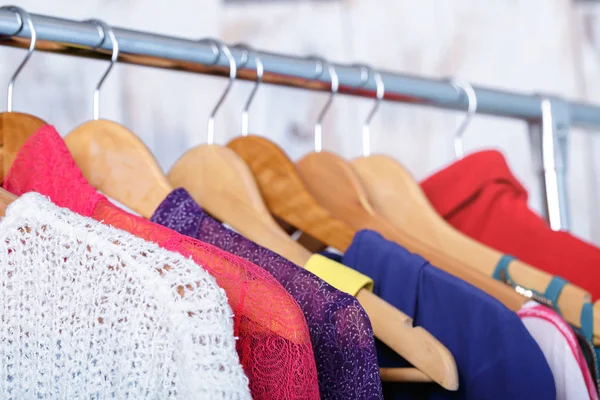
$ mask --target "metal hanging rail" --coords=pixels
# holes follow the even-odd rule
[[[216,58],[210,43],[113,27],[120,47],[119,62],[190,72],[227,76],[229,63],[224,55]],[[96,26],[90,23],[32,14],[33,21],[38,37],[36,50],[60,54],[109,60],[111,53],[111,44],[109,40],[101,41],[102,37]],[[468,106],[468,99],[449,82],[389,72],[380,71],[385,87],[385,100],[456,110],[465,110]],[[330,77],[327,70],[320,74],[318,61],[280,54],[258,52],[264,68],[263,82],[273,84],[323,91],[330,91]],[[477,99],[477,113],[525,120],[532,125],[542,125],[542,103],[546,97],[496,90],[474,86]],[[334,64],[339,80],[339,93],[372,98],[376,97],[376,83],[373,75],[365,85],[362,68],[344,65]],[[27,24],[22,23],[14,12],[2,8],[0,12],[0,45],[26,48],[29,44],[30,33]],[[561,132],[568,131],[568,125],[600,127],[600,107],[589,104],[561,101],[561,114],[568,115],[568,121],[561,119]],[[548,216],[559,212],[563,217],[557,229],[568,228],[565,179],[558,179],[556,185],[560,194],[558,202],[556,193],[546,199],[547,206],[558,210],[548,210]],[[238,65],[245,64],[238,72],[238,79],[256,80],[256,67],[253,55],[246,61],[247,54],[241,49],[230,48]],[[542,163],[551,167],[565,165],[564,152],[557,150],[554,155],[560,162]],[[557,142],[564,142],[564,138],[557,138],[554,128],[551,133]],[[564,177],[564,170],[554,170],[558,175]]]

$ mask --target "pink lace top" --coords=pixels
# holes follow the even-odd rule
[[[226,293],[233,312],[235,334],[240,337],[236,345],[240,360],[249,379],[252,397],[256,399],[319,399],[319,394],[316,367],[306,321],[302,312],[296,302],[274,278],[261,268],[241,258],[126,212],[114,205],[104,196],[100,194],[86,181],[69,152],[63,140],[52,126],[44,126],[23,145],[4,181],[4,188],[17,195],[32,191],[46,195],[57,205],[129,232],[169,250],[178,252],[191,258],[213,276]]]

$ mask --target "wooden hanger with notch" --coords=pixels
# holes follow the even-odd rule
[[[269,208],[272,212],[279,211],[276,215],[289,222],[295,227],[343,251],[348,247],[355,232],[344,223],[334,219],[306,191],[296,172],[293,164],[276,145],[265,139],[254,136],[236,138],[228,144],[247,159]],[[445,349],[440,351],[440,343],[425,330],[412,327],[412,319],[391,306],[364,288],[355,296],[370,318],[375,336],[385,343],[414,365],[428,372],[435,364],[443,370],[429,372],[430,376],[452,376],[455,366],[452,355]],[[390,368],[382,370],[382,380],[387,381],[432,381],[419,370]],[[454,378],[445,380],[433,379],[447,389],[455,390]],[[287,209],[284,199],[284,195],[300,196],[298,203],[292,198]],[[430,361],[422,362],[423,354],[434,354]],[[325,224],[324,229],[319,226],[319,217],[323,217]],[[341,229],[341,236],[336,235],[337,229]],[[257,154],[257,158],[252,158],[252,154]],[[271,208],[271,204],[276,204],[275,208]],[[260,153],[252,153],[258,149]],[[269,198],[276,201],[270,203]],[[314,210],[309,208],[315,204]]]
[[[99,20],[90,20],[99,27],[102,39],[98,47],[109,37],[112,44],[112,54],[110,64],[100,80],[94,92],[94,118],[71,131],[65,138],[65,142],[77,164],[91,185],[100,191],[146,218],[150,218],[156,209],[173,189],[152,153],[135,134],[123,126],[111,121],[99,119],[99,95],[101,86],[118,59],[119,51],[118,42],[111,27]]]
[[[94,119],[79,126],[65,137],[65,142],[78,166],[93,187],[149,219],[158,206],[173,189],[151,152],[136,135],[126,128],[114,122],[98,119],[99,109],[99,95],[101,86],[118,58],[119,49],[117,40],[112,29],[102,21],[92,20],[98,27],[102,37],[98,47],[109,37],[113,46],[111,63],[101,78],[94,92]],[[18,151],[28,138],[34,134],[45,123],[34,118],[14,117],[7,112],[8,120],[0,116],[1,136],[4,140],[3,154],[5,167],[3,177],[14,160]],[[35,43],[35,31],[30,27],[32,34],[32,42]]]
[[[231,149],[214,144],[214,118],[227,95],[236,77],[237,65],[228,47],[214,41],[217,52],[215,63],[223,52],[230,62],[230,79],[227,87],[210,115],[208,126],[208,143],[188,150],[174,165],[168,173],[169,181],[175,186],[185,188],[194,199],[210,214],[219,220],[232,226],[235,230],[259,244],[297,263],[302,262],[310,257],[310,253],[289,237],[274,220],[263,202],[253,177],[246,164]]]
[[[268,208],[277,217],[326,244],[344,251],[350,245],[355,231],[344,223],[333,218],[325,209],[320,206],[303,185],[292,163],[281,149],[268,140],[255,136],[242,136],[231,141],[228,146],[241,156],[252,171]],[[433,380],[449,390],[456,390],[458,386],[458,376],[453,356],[442,344],[424,329],[412,326],[412,319],[367,290],[361,290],[356,297],[369,316],[376,336],[417,368],[399,368],[382,369],[382,378],[387,381],[398,381],[425,382]],[[248,108],[260,81],[259,67],[261,63],[259,57],[255,56],[257,67],[257,83],[243,112],[242,123],[242,135],[247,135]],[[297,265],[306,265],[307,259]]]
[[[366,229],[374,230],[386,238],[403,246],[410,251],[421,255],[426,258],[434,265],[478,287],[499,300],[512,310],[518,310],[527,300],[506,285],[482,274],[449,257],[439,250],[425,244],[409,233],[398,230],[377,214],[370,202],[359,178],[349,164],[342,158],[332,153],[322,152],[309,154],[295,164],[305,184],[319,203],[331,212],[333,216],[344,221],[357,230]]]
[[[235,138],[226,145],[235,152],[244,160],[252,172],[265,202],[271,214],[325,244],[343,252],[349,247],[352,241],[355,231],[345,223],[332,217],[330,213],[317,202],[304,185],[293,163],[281,149],[274,143],[262,137],[256,136],[244,136]]]
[[[513,310],[518,310],[526,300],[507,286],[468,267],[439,250],[425,243],[406,230],[399,230],[390,224],[377,213],[370,202],[360,179],[350,165],[342,158],[332,153],[320,151],[321,129],[320,125],[323,115],[322,111],[315,128],[315,152],[309,154],[296,163],[297,168],[306,186],[316,199],[323,206],[335,217],[345,222],[355,230],[370,229],[378,232],[388,239],[396,242],[402,245],[410,251],[417,253],[428,259],[432,264],[478,287],[499,300]],[[335,70],[329,65],[329,73],[333,80],[336,76]],[[328,104],[330,104],[333,97],[331,95]],[[332,88],[332,95],[336,92]]]
[[[284,152],[274,143],[264,138],[257,136],[248,136],[248,110],[262,80],[263,70],[262,63],[259,56],[255,55],[257,81],[248,99],[242,112],[241,136],[233,139],[227,146],[239,155],[250,168],[255,178],[264,200],[271,214],[303,233],[328,246],[344,251],[350,246],[355,232],[347,224],[333,218],[328,211],[321,207],[304,186],[295,169],[294,165]],[[248,60],[250,49],[244,47]]]
[[[492,276],[495,267],[502,256],[500,252],[485,246],[468,237],[447,224],[436,212],[430,204],[419,186],[399,163],[390,157],[382,155],[373,155],[352,160],[351,164],[364,186],[371,204],[378,213],[397,228],[410,227],[411,232],[426,240],[437,248],[487,276]],[[558,306],[565,320],[575,326],[580,327],[580,314],[584,303],[590,299],[590,295],[584,290],[572,284],[567,284],[558,299]],[[519,285],[543,293],[551,279],[550,275],[515,259],[509,266],[511,278]],[[594,312],[594,325],[600,333],[600,321],[596,312]],[[596,335],[594,341],[596,344],[598,339]]]
[[[410,228],[412,234],[464,264],[491,277],[497,264],[502,257],[501,253],[470,238],[448,224],[432,207],[419,185],[399,162],[385,155],[369,155],[369,128],[372,111],[363,128],[363,156],[350,162],[363,184],[369,200],[375,211],[398,229]],[[581,288],[567,283],[558,299],[558,306],[564,318],[574,326],[580,327],[580,317],[583,304],[591,299],[590,294]],[[547,273],[518,260],[513,260],[509,266],[510,274],[515,284],[543,293],[553,277]],[[469,113],[455,134],[455,150],[458,157],[462,157],[462,143],[460,139],[476,110],[475,92],[465,86],[464,91],[469,94]],[[600,314],[594,313],[594,326],[598,327],[596,331],[600,332]],[[378,92],[383,83],[378,73],[374,73],[378,86]]]

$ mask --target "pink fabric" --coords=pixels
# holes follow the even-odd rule
[[[242,364],[249,379],[252,396],[256,399],[318,399],[319,395],[315,361],[306,321],[302,312],[296,302],[274,278],[261,268],[241,258],[128,213],[112,204],[106,197],[100,194],[86,181],[69,152],[63,140],[52,126],[44,126],[23,145],[8,173],[3,188],[17,195],[32,191],[48,196],[55,204],[123,230],[155,243],[168,250],[175,251],[191,258],[213,276],[226,292],[234,314],[234,330],[239,339],[236,346]]]
[[[578,344],[577,338],[567,323],[554,311],[544,306],[538,304],[534,306],[521,308],[517,313],[522,320],[528,318],[535,318],[544,320],[552,324],[567,343],[581,371],[591,400],[598,400],[598,394],[596,391],[595,385],[582,352]],[[548,332],[549,336],[553,332]]]

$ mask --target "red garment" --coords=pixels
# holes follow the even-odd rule
[[[165,249],[178,252],[193,259],[215,278],[219,286],[225,290],[234,315],[234,330],[239,339],[236,344],[240,360],[249,379],[252,397],[256,399],[319,399],[316,368],[312,347],[305,317],[296,302],[280,284],[263,269],[245,260],[207,244],[180,234],[144,219],[130,214],[115,206],[88,183],[75,163],[64,142],[52,126],[45,126],[27,141],[18,154],[6,177],[4,185],[5,189],[17,195],[31,191],[35,191],[47,196],[57,205],[129,232],[159,245]]]
[[[425,180],[421,185],[431,203],[442,216],[457,229],[477,240],[504,253],[509,254],[527,263],[551,274],[559,276],[590,292],[594,299],[600,297],[600,249],[565,232],[554,232],[545,221],[527,207],[528,194],[526,190],[512,174],[502,154],[492,149],[471,154]]]

